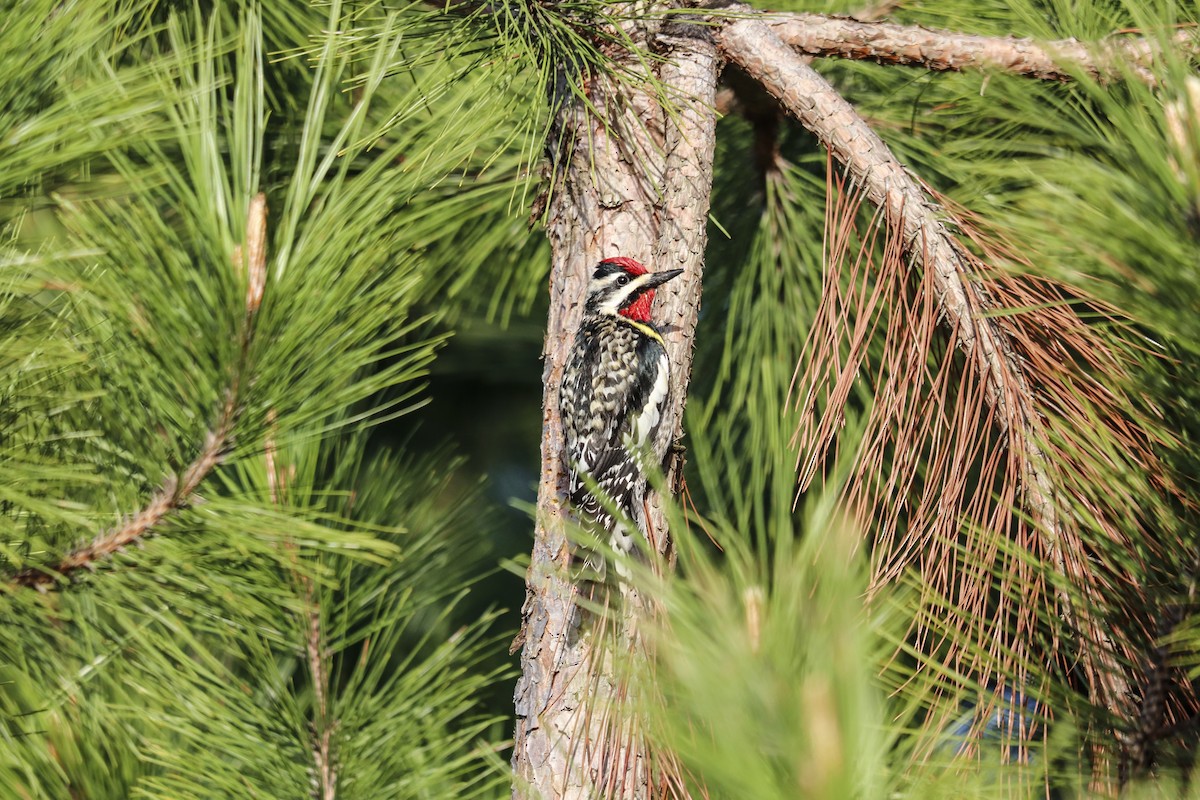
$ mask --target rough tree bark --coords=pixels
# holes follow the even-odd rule
[[[1081,72],[1098,79],[1119,77],[1125,69],[1149,84],[1155,83],[1154,75],[1147,67],[1160,52],[1157,41],[1140,37],[1116,37],[1096,45],[1070,40],[1041,43],[1026,38],[981,36],[884,22],[865,22],[850,18],[816,14],[762,14],[761,18],[781,40],[803,53],[814,56],[829,56],[924,68],[936,71],[954,71],[988,69],[1045,80],[1065,82],[1073,80]],[[1174,32],[1170,41],[1182,48],[1194,49],[1200,41],[1194,30],[1185,29]]]
[[[551,164],[555,172],[547,229],[552,248],[550,315],[545,343],[542,461],[536,533],[523,612],[522,674],[515,693],[514,797],[542,798],[649,797],[653,780],[650,757],[621,712],[625,693],[591,625],[580,626],[575,587],[568,578],[569,547],[565,534],[565,474],[560,457],[563,436],[557,401],[563,368],[580,316],[589,275],[601,258],[619,255],[634,257],[657,271],[682,268],[686,273],[660,290],[654,317],[663,327],[673,371],[674,401],[662,428],[666,437],[680,432],[701,283],[715,131],[714,101],[717,70],[716,50],[702,27],[677,23],[628,28],[633,45],[652,48],[664,59],[653,66],[668,97],[658,97],[651,88],[607,75],[559,75],[553,101],[560,103],[550,141]],[[652,511],[648,525],[661,551],[668,546],[662,514]],[[626,621],[619,634],[625,646],[636,648],[636,622]],[[566,92],[567,81],[577,81],[586,92],[591,108]],[[631,53],[612,53],[615,64],[640,68]]]

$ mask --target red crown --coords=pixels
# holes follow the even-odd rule
[[[649,271],[642,264],[634,259],[626,257],[613,257],[604,259],[602,263],[614,264],[621,267],[628,273],[635,276],[645,274]]]

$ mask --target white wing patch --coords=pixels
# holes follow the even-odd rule
[[[638,416],[632,434],[633,444],[639,450],[645,447],[651,434],[658,426],[669,389],[670,381],[670,370],[666,353],[662,352],[659,357],[655,375],[655,379],[647,402],[642,413]]]

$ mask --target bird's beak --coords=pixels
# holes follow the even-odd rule
[[[664,272],[650,273],[643,284],[644,288],[653,288],[665,283],[670,280],[682,274],[685,270],[679,269]]]

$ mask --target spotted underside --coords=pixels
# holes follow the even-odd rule
[[[611,509],[590,491],[585,475],[605,491],[611,506],[635,521],[645,490],[646,480],[641,466],[646,456],[656,457],[652,450],[669,396],[669,370],[666,350],[657,332],[648,324],[615,315],[601,314],[586,317],[579,331],[571,360],[566,367],[561,393],[561,400],[570,482],[571,501],[585,519],[614,534],[614,545],[627,551],[632,547],[631,537],[622,536]]]

